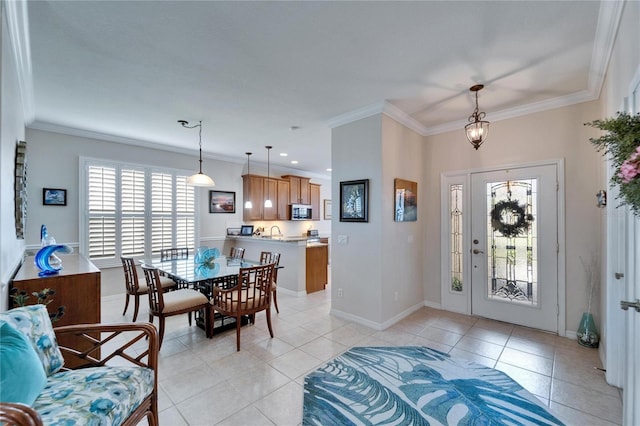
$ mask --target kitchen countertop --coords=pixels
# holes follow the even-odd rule
[[[227,235],[227,238],[244,241],[263,242],[293,243],[305,242],[309,239],[313,240],[313,242],[308,242],[307,245],[310,246],[318,246],[329,245],[325,243],[321,243],[317,241],[319,237],[294,236],[272,237],[268,236],[262,237],[263,236],[255,237],[243,236]]]

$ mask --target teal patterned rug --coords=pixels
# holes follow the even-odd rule
[[[303,425],[545,425],[563,425],[560,421],[547,411],[540,401],[503,372],[469,361],[453,358],[447,354],[425,347],[355,347],[305,377],[304,392]]]

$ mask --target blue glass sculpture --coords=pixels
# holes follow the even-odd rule
[[[37,275],[42,276],[52,275],[58,273],[62,268],[62,261],[53,253],[58,252],[65,254],[73,253],[73,249],[69,246],[65,245],[48,245],[43,247],[36,253],[34,261],[35,265],[42,271]]]

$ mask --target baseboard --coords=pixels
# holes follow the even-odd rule
[[[428,300],[424,300],[423,305],[426,307],[428,307],[442,310],[442,306],[441,303],[433,302]]]
[[[342,319],[343,319],[357,323],[379,331],[383,330],[382,324],[371,321],[345,312],[334,309],[330,309],[330,314]]]

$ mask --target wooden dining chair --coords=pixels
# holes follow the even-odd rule
[[[276,252],[262,251],[260,255],[260,263],[263,264],[273,263],[274,265],[272,288],[271,289],[274,306],[275,306],[277,313],[279,313],[279,309],[277,301],[277,282],[278,270],[279,262],[281,254]]]
[[[231,258],[242,259],[244,258],[244,254],[245,250],[244,248],[236,247],[232,247],[230,252],[230,256]]]
[[[189,254],[189,249],[186,247],[181,247],[179,248],[160,249],[160,253],[161,261],[181,259],[188,258]]]
[[[134,311],[132,323],[136,321],[139,310],[140,296],[148,293],[148,286],[144,283],[140,284],[138,274],[136,268],[136,263],[133,258],[125,257],[121,257],[125,279],[126,291],[125,308],[124,306],[123,316],[125,315],[129,305],[130,297],[134,297]],[[162,276],[164,277],[160,277],[160,285],[163,291],[168,291],[176,288],[177,284],[172,278]]]
[[[205,313],[205,331],[207,336],[211,335],[208,328],[210,322],[208,317],[210,312],[208,298],[199,291],[185,288],[165,293],[161,291],[159,270],[152,267],[142,266],[149,289],[148,293],[149,299],[149,322],[153,324],[153,317],[157,316],[159,319],[159,348],[161,347],[164,335],[165,321],[166,317],[188,313],[189,324],[191,327],[192,321],[192,317],[191,313],[202,309]]]
[[[213,286],[213,296],[210,302],[208,317],[210,323],[208,327],[208,336],[213,337],[214,328],[213,323],[216,311],[225,316],[234,317],[236,322],[236,339],[237,351],[240,351],[240,333],[242,322],[242,317],[247,316],[254,322],[256,313],[265,310],[268,328],[271,338],[274,337],[271,322],[270,300],[273,277],[274,263],[255,266],[240,269],[235,285],[229,288],[218,286]]]

